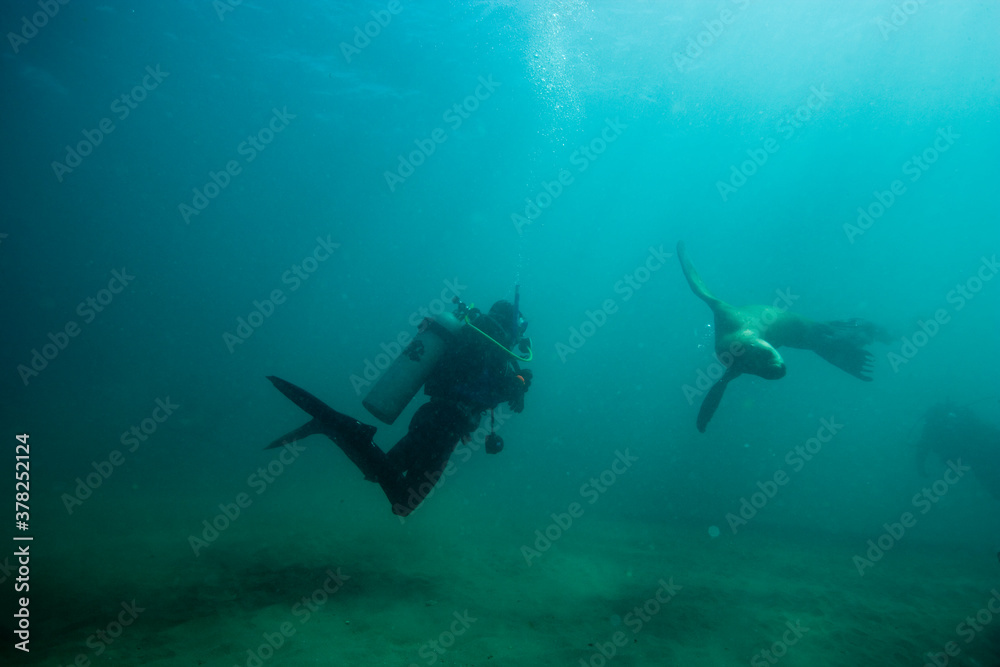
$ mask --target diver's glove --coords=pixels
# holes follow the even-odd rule
[[[508,406],[516,413],[522,412],[524,408],[524,395],[530,387],[533,375],[531,370],[525,369],[520,371],[513,381],[512,392],[512,397],[508,402]]]

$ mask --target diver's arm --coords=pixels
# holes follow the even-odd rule
[[[507,398],[508,405],[514,412],[519,413],[523,411],[524,407],[524,396],[530,387],[533,377],[532,371],[525,369],[518,371],[509,367],[508,370],[508,383]]]

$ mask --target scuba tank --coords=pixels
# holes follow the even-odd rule
[[[413,398],[447,350],[454,342],[459,331],[463,325],[461,307],[459,315],[447,312],[425,318],[419,326],[417,335],[381,376],[362,402],[363,406],[380,421],[391,425]]]

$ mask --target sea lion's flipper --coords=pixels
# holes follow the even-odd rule
[[[871,374],[874,368],[875,356],[862,348],[842,344],[817,347],[812,349],[825,360],[852,375],[864,381],[873,381]]]
[[[810,337],[808,348],[815,352],[825,360],[852,375],[864,381],[872,381],[875,357],[863,347],[879,339],[881,329],[872,323],[858,319],[824,322],[816,325]]]
[[[700,432],[704,433],[708,424],[717,408],[720,403],[728,382],[737,377],[740,373],[730,368],[710,389],[706,395],[700,407],[697,419],[697,427]]]
[[[821,323],[831,331],[830,335],[834,336],[840,339],[846,339],[858,346],[864,346],[875,342],[888,343],[892,342],[891,336],[886,329],[870,321],[860,318],[853,318],[848,320],[829,321]]]
[[[687,257],[685,246],[683,241],[679,241],[677,245],[677,254],[685,277],[693,293],[707,303],[713,310],[722,302],[712,295]]]

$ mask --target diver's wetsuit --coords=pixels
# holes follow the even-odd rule
[[[267,376],[277,389],[313,417],[311,421],[273,441],[267,448],[279,447],[312,435],[323,434],[338,445],[369,481],[378,482],[398,516],[408,516],[434,488],[458,442],[469,436],[478,426],[482,413],[506,401],[516,413],[523,409],[524,395],[531,383],[531,371],[520,371],[509,351],[515,326],[505,326],[500,322],[511,322],[523,333],[523,324],[513,323],[516,308],[507,301],[499,301],[485,315],[473,310],[469,316],[478,330],[466,324],[458,332],[447,355],[440,360],[423,385],[431,400],[419,408],[410,422],[408,432],[387,454],[372,440],[377,429],[336,411],[303,389],[276,376]]]
[[[526,390],[515,360],[504,350],[470,327],[466,326],[460,330],[455,349],[443,358],[425,383],[425,392],[432,399],[419,408],[410,422],[408,432],[387,454],[388,470],[377,479],[391,503],[394,514],[405,516],[414,510],[435,486],[458,442],[466,438],[478,427],[482,414],[505,401],[517,402]],[[506,343],[506,337],[494,329],[485,327],[491,320],[485,315],[475,322],[500,342]]]

